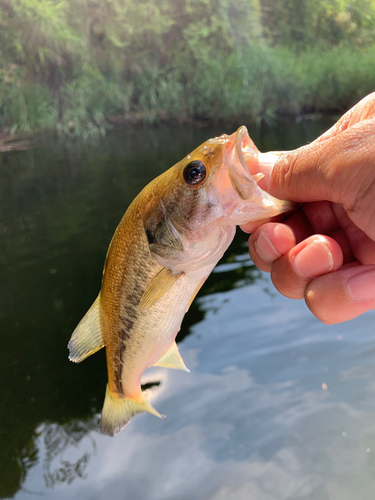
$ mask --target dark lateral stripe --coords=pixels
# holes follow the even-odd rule
[[[117,388],[121,394],[123,392],[122,379],[122,373],[124,361],[124,354],[127,348],[126,344],[130,337],[130,333],[129,333],[132,329],[135,322],[136,321],[120,315],[119,340],[119,360],[117,372],[116,383]]]
[[[133,275],[129,275],[126,280],[123,279],[120,292],[121,300],[120,312],[118,321],[118,355],[116,371],[116,386],[118,391],[123,394],[122,377],[125,355],[127,347],[127,343],[131,337],[133,329],[138,319],[138,307],[144,292],[146,284],[149,280],[149,276],[153,274],[153,270],[157,265],[152,257],[151,259],[147,240],[144,234],[139,242],[138,251],[132,255],[132,262],[128,264],[138,271]]]

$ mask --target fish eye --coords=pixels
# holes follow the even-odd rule
[[[204,164],[200,161],[191,161],[185,168],[183,174],[185,180],[187,184],[192,185],[196,185],[201,183],[206,177],[206,168]]]

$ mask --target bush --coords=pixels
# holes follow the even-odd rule
[[[115,116],[131,115],[148,123],[163,119],[186,120],[197,117],[212,120],[271,120],[281,113],[296,114],[312,111],[341,111],[374,89],[375,23],[375,8],[371,0],[284,0],[138,0],[104,0],[100,3],[74,0],[0,0],[0,127],[6,130],[33,131],[46,128],[56,129],[61,135],[90,137],[104,133],[107,120]]]

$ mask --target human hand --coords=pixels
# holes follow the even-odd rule
[[[290,152],[258,154],[258,164],[251,167],[265,175],[258,185],[278,198],[291,200],[301,203],[300,207],[280,223],[263,221],[262,225],[247,224],[241,229],[252,233],[249,239],[249,252],[253,261],[260,269],[271,273],[271,278],[278,291],[289,298],[304,299],[312,312],[325,323],[332,324],[349,320],[375,308],[375,92],[361,101],[349,111],[330,129],[311,144]]]

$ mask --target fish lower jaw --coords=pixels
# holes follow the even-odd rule
[[[236,204],[229,209],[227,218],[220,222],[224,224],[232,225],[240,225],[249,222],[254,222],[273,217],[277,215],[293,211],[298,206],[293,202],[276,199],[267,193],[264,193],[264,196],[260,197],[259,194],[255,199]]]

